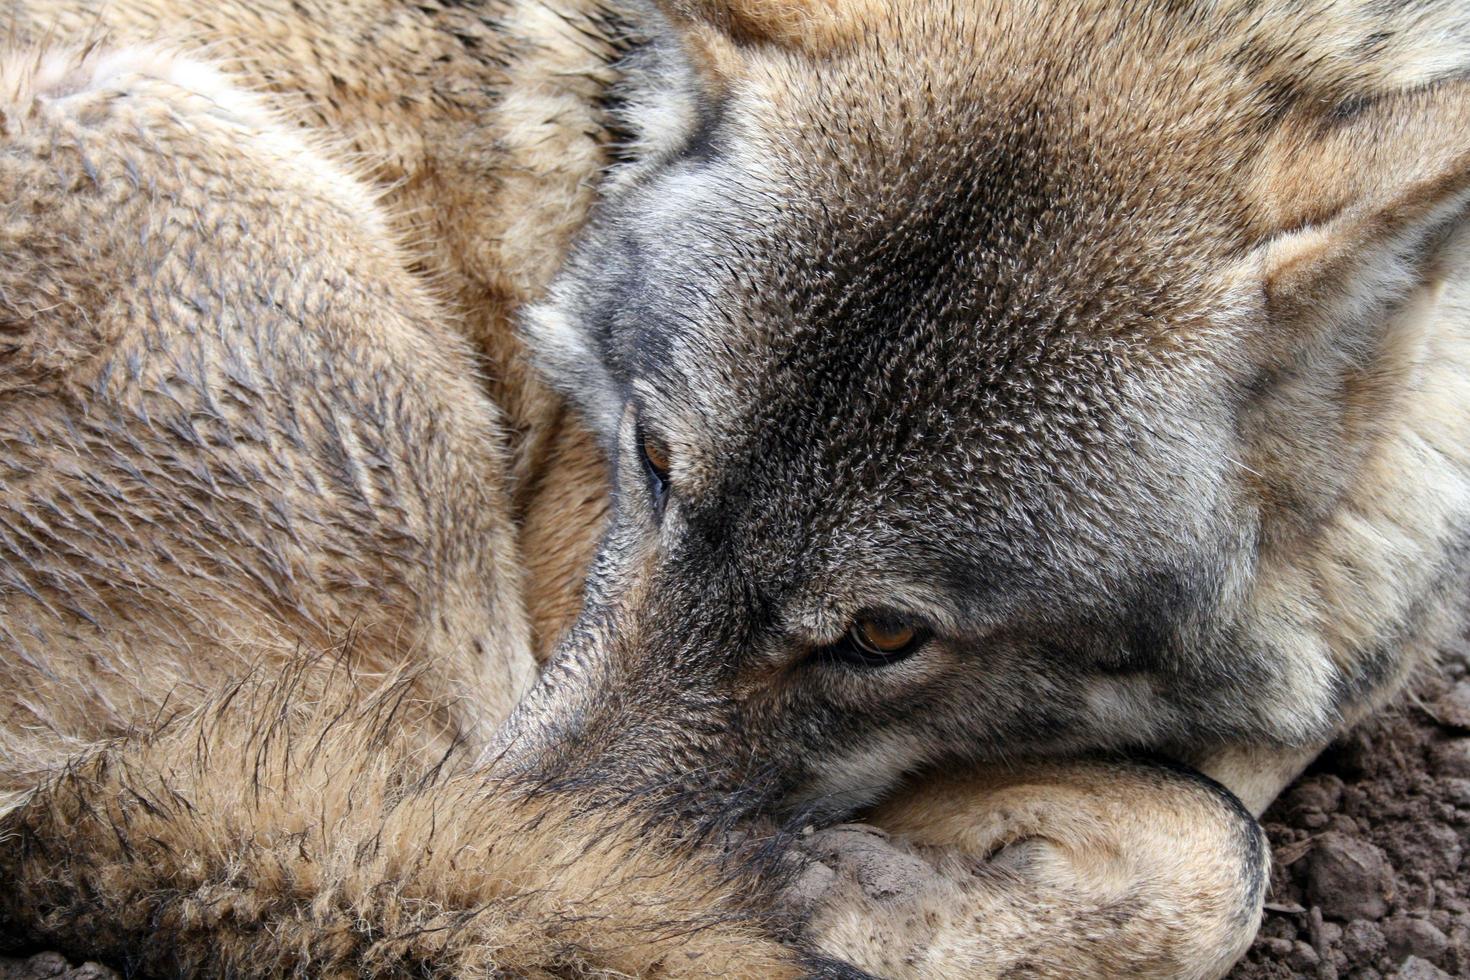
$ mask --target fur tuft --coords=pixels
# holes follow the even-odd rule
[[[364,676],[347,655],[307,657],[245,677],[196,710],[168,720],[151,732],[118,739],[67,766],[0,824],[0,873],[9,884],[0,900],[0,934],[104,958],[149,975],[314,976],[798,976],[805,972],[796,954],[773,940],[774,923],[760,911],[770,888],[761,878],[720,868],[718,855],[650,828],[646,806],[589,810],[567,795],[526,792],[468,766],[464,750],[433,738],[435,707],[418,700],[409,678]]]

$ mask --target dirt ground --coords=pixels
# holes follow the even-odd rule
[[[58,953],[42,953],[28,958],[10,958],[0,957],[0,980],[117,980],[118,973],[94,963],[87,963],[76,967]]]
[[[1231,974],[1232,980],[1277,980],[1294,976],[1325,980],[1427,980],[1446,977],[1470,977],[1470,668],[1470,656],[1463,650],[1448,656],[1442,672],[1419,683],[1416,695],[1350,734],[1319,759],[1266,814],[1265,825],[1273,843],[1274,869],[1264,925],[1248,956]],[[74,967],[55,953],[45,953],[27,960],[0,958],[0,980],[111,980],[117,975],[92,963]]]
[[[1464,649],[1446,656],[1441,675],[1423,679],[1413,697],[1350,734],[1325,754],[1267,812],[1264,822],[1273,844],[1274,868],[1265,921],[1252,950],[1230,975],[1237,980],[1272,980],[1289,977],[1358,980],[1470,977],[1470,674]]]

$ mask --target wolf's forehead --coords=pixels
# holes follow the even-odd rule
[[[748,92],[724,107],[712,157],[685,166],[650,194],[663,221],[653,242],[655,282],[695,283],[648,323],[672,351],[694,397],[710,402],[715,420],[773,412],[771,424],[813,432],[835,419],[845,430],[890,431],[967,448],[1011,432],[991,455],[1000,459],[1006,448],[1087,436],[1125,423],[1140,401],[1123,390],[1155,381],[1208,345],[1222,295],[1209,270],[1240,241],[1226,188],[1204,188],[1197,161],[1155,161],[1117,133],[1088,135],[1077,106],[1058,105],[1044,90],[925,89],[922,70],[883,65],[894,77],[880,77],[862,105],[850,70],[827,66],[810,88],[766,112]],[[781,444],[803,443],[791,430]]]
[[[789,427],[834,420],[873,427],[898,416],[935,437],[970,438],[977,428],[1021,420],[1073,429],[1092,424],[1121,406],[1124,382],[1144,379],[1196,349],[1217,299],[1197,271],[1220,242],[1197,213],[1157,198],[1144,210],[1120,199],[1117,187],[1098,186],[1032,136],[977,141],[966,157],[917,147],[909,161],[878,157],[846,161],[841,181],[830,180],[825,162],[748,161],[743,171],[761,173],[761,189],[712,168],[703,185],[686,173],[656,192],[669,219],[647,245],[659,281],[689,284],[681,289],[658,288],[646,323],[651,347],[667,351],[694,396],[719,401],[712,414],[734,419],[743,405],[762,413],[773,408]],[[722,178],[739,205],[719,206]],[[699,188],[680,214],[678,188]]]
[[[1129,547],[1162,554],[1209,533],[1199,522],[1221,490],[1228,434],[1219,393],[1200,384],[1206,372],[1175,372],[1132,350],[1126,341],[1043,328],[1022,320],[1000,322],[927,316],[914,323],[849,309],[845,316],[787,325],[783,338],[737,353],[737,344],[710,345],[684,365],[690,392],[724,407],[719,417],[700,420],[698,435],[687,445],[707,479],[699,490],[722,526],[745,535],[740,548],[757,553],[772,541],[788,552],[797,537],[840,566],[856,555],[913,554],[916,547],[972,560],[970,566],[1038,568],[1065,549],[1080,561],[1118,561]]]
[[[1085,235],[1055,203],[1030,219],[1042,232],[1032,239],[1007,234],[1035,187],[1023,173],[1018,204],[1006,189],[984,201],[893,195],[881,204],[832,200],[817,206],[788,194],[784,218],[747,235],[713,302],[668,320],[676,398],[697,414],[688,444],[722,525],[745,537],[737,550],[758,554],[772,541],[789,554],[797,537],[843,567],[857,554],[912,554],[916,543],[969,560],[953,567],[1014,569],[1005,580],[1048,565],[1064,544],[1080,566],[1118,560],[1127,548],[1162,554],[1208,533],[1192,524],[1219,489],[1218,418],[1211,418],[1211,393],[1193,390],[1192,352],[1173,335],[1202,314],[1198,293],[1165,286],[1168,259],[1138,250],[1111,251],[1105,239],[1080,248]]]
[[[1054,341],[1091,338],[1101,347],[1123,340],[1141,350],[1154,340],[1173,345],[1209,298],[1198,294],[1203,271],[1241,241],[1230,188],[1211,183],[1212,168],[1193,160],[1162,161],[1118,134],[1092,134],[1079,122],[1077,106],[1059,106],[1046,93],[933,92],[919,79],[881,81],[865,98],[832,72],[821,73],[811,90],[772,110],[747,93],[723,107],[711,157],[672,168],[648,196],[642,215],[655,218],[659,273],[666,281],[692,283],[719,315],[685,321],[697,346],[714,348],[758,339],[764,349],[941,335],[953,356],[982,358],[1050,335]]]

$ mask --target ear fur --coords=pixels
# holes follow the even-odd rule
[[[1441,275],[1442,246],[1470,212],[1470,80],[1456,79],[1407,94],[1376,100],[1345,122],[1285,127],[1268,150],[1262,197],[1270,223],[1280,229],[1261,249],[1267,309],[1275,323],[1316,318],[1339,322],[1361,319]]]

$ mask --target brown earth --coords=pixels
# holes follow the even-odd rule
[[[1265,922],[1247,958],[1231,973],[1232,980],[1274,980],[1289,977],[1353,980],[1470,977],[1470,677],[1465,650],[1447,656],[1441,672],[1420,682],[1414,696],[1348,735],[1321,757],[1265,815],[1264,822],[1273,844],[1274,866]]]
[[[53,952],[46,952],[22,959],[0,957],[0,980],[117,980],[118,976],[114,971],[91,962],[75,967],[65,957]]]

